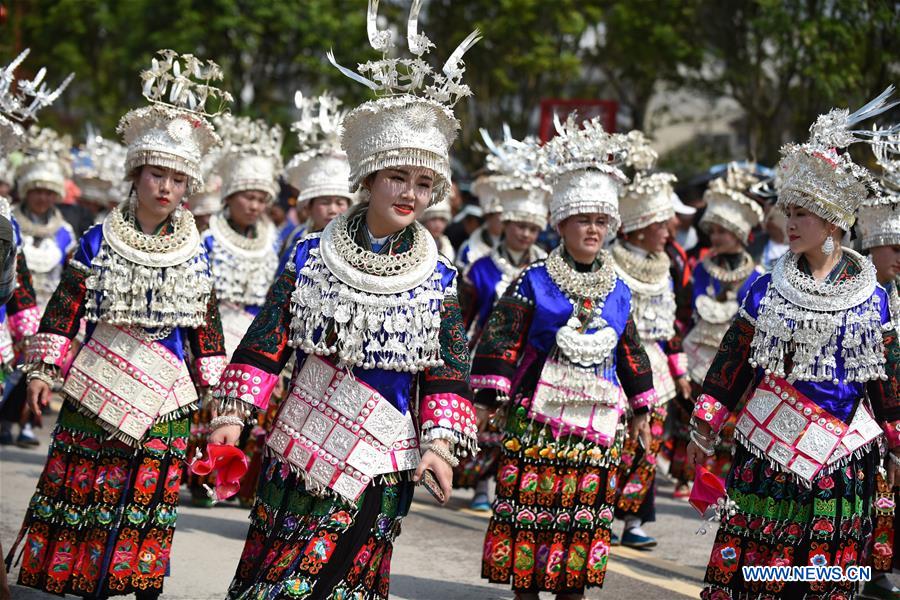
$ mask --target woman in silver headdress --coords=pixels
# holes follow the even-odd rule
[[[838,150],[873,132],[849,132],[849,126],[884,109],[887,92],[856,113],[834,110],[815,121],[809,143],[785,146],[779,166],[782,183],[777,205],[786,211],[790,251],[777,262],[771,274],[762,275],[751,286],[713,361],[694,410],[688,460],[697,466],[714,453],[717,433],[733,411],[737,413],[735,431],[736,452],[727,482],[727,499],[707,570],[702,598],[854,598],[858,585],[848,568],[866,564],[876,508],[876,474],[885,462],[891,487],[900,475],[900,404],[897,393],[900,370],[900,349],[885,290],[879,285],[873,264],[850,248],[841,248],[839,242],[853,224],[859,203],[869,195],[869,175]],[[750,581],[743,566],[829,567],[846,576],[804,582],[782,577]],[[883,459],[879,448],[888,445],[888,459]],[[738,411],[738,402],[746,396],[746,404]]]
[[[153,104],[126,113],[118,127],[128,148],[125,169],[133,183],[130,196],[83,236],[48,303],[39,329],[27,349],[28,406],[37,415],[48,404],[51,386],[61,382],[64,402],[52,435],[49,454],[16,544],[23,543],[18,583],[58,595],[69,594],[95,598],[134,593],[140,600],[159,597],[169,565],[191,411],[198,407],[198,389],[215,384],[225,365],[221,328],[206,255],[190,213],[179,208],[184,197],[200,184],[199,158],[219,140],[205,116],[197,111],[190,80],[180,89],[191,97],[173,105],[164,103],[168,71],[180,71],[182,59],[188,74],[205,73],[204,98],[209,92],[208,81],[219,76],[216,64],[201,65],[194,57],[164,50],[143,75],[146,96]],[[87,322],[85,340],[68,365],[67,355],[83,319]],[[6,560],[15,559],[15,545]]]
[[[450,190],[449,150],[458,128],[451,104],[467,92],[460,82],[462,53],[477,39],[473,34],[460,46],[442,78],[420,92],[418,86],[396,90],[389,87],[396,78],[379,76],[379,84],[339,66],[342,71],[386,94],[380,99],[364,103],[344,117],[341,144],[349,159],[351,192],[362,188],[365,202],[331,221],[321,233],[310,233],[300,240],[227,368],[215,394],[223,427],[211,433],[211,441],[236,442],[246,412],[264,409],[288,359],[296,361],[286,397],[270,430],[246,544],[228,593],[229,599],[290,598],[388,597],[392,546],[411,504],[415,481],[424,480],[437,497],[449,498],[453,466],[475,448],[475,416],[469,399],[467,346],[456,294],[456,270],[439,252],[430,234],[415,220],[429,204],[446,198]],[[417,3],[409,21],[414,60],[387,59],[361,66],[361,72],[410,68],[410,80],[423,83],[431,71],[420,57],[431,45],[423,35],[415,35]],[[375,48],[387,49],[390,33],[377,31],[374,1],[370,7],[370,32]]]

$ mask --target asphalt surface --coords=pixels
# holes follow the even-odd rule
[[[471,491],[460,491],[451,499],[448,507],[441,507],[424,490],[417,496],[396,546],[392,562],[391,597],[408,600],[513,599],[509,587],[489,583],[480,578],[481,545],[488,521],[488,515],[468,510]],[[713,525],[707,535],[695,534],[701,522],[696,513],[686,502],[671,499],[673,485],[663,477],[658,481],[657,522],[645,525],[645,530],[659,540],[659,546],[649,551],[615,548],[610,559],[606,581],[602,590],[589,590],[588,598],[629,598],[656,599],[697,598],[715,530]],[[179,514],[172,559],[171,575],[165,585],[163,598],[175,600],[222,599],[239,559],[248,525],[247,511],[229,503],[206,509],[191,507],[184,491]],[[23,449],[13,446],[0,447],[0,538],[6,550],[13,542],[46,457],[48,429],[40,431],[42,445],[36,449]],[[12,598],[26,600],[59,598],[13,585]],[[621,535],[621,523],[614,529]]]

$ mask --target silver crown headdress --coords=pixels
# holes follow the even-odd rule
[[[502,220],[533,223],[542,229],[547,225],[548,202],[551,189],[543,180],[543,160],[539,140],[532,136],[519,140],[514,139],[508,126],[504,124],[504,137],[502,143],[496,144],[486,129],[480,129],[480,134],[489,152],[486,158],[486,168],[493,173],[491,177],[491,184],[502,209]]]
[[[46,189],[65,197],[66,193],[66,181],[72,174],[71,138],[67,135],[61,136],[54,130],[49,128],[42,128],[32,125],[26,133],[26,144],[23,150],[24,157],[16,169],[16,184],[19,195],[23,198],[31,189]]]
[[[794,205],[804,207],[846,231],[852,227],[859,204],[870,195],[874,182],[867,170],[853,162],[848,154],[840,154],[836,151],[858,142],[867,142],[876,147],[887,136],[900,130],[896,125],[886,130],[852,130],[855,124],[888,110],[899,103],[887,101],[894,91],[891,85],[885,91],[857,111],[851,113],[846,109],[834,109],[818,118],[810,128],[810,140],[803,144],[787,144],[781,150],[782,158],[778,165],[782,180],[777,206]]]
[[[127,193],[124,187],[125,172],[124,167],[127,150],[123,145],[89,131],[86,141],[76,152],[73,167],[73,178],[81,193],[81,197],[98,203],[104,206],[114,205],[122,201]]]
[[[747,194],[760,179],[750,168],[743,167],[738,163],[732,162],[727,165],[725,174],[711,181],[703,196],[707,206],[698,225],[705,230],[710,224],[716,224],[731,232],[745,244],[747,244],[751,230],[761,222],[764,216],[761,206]]]
[[[874,247],[900,244],[900,132],[895,127],[876,131],[880,142],[872,145],[876,161],[881,168],[881,175],[876,184],[876,192],[860,203],[856,230],[862,249],[866,250]]]
[[[172,169],[185,174],[189,179],[188,194],[196,193],[202,185],[201,158],[221,141],[207,118],[222,114],[232,98],[229,93],[214,87],[210,83],[222,79],[221,68],[212,61],[203,62],[191,54],[180,55],[172,50],[159,50],[159,58],[152,58],[151,68],[141,73],[143,95],[150,102],[149,106],[131,110],[122,117],[117,129],[128,149],[125,168],[128,177],[133,177],[137,168],[149,164]],[[217,102],[216,110],[206,112],[206,103]]]
[[[44,79],[46,75],[46,68],[41,68],[33,79],[16,81],[14,72],[30,53],[30,49],[25,49],[7,66],[0,70],[0,154],[5,155],[18,149],[25,143],[25,132],[20,124],[37,120],[37,113],[42,109],[52,104],[62,93],[74,78],[74,74],[70,74],[55,90],[49,89]]]
[[[626,137],[620,134],[610,134],[604,130],[599,117],[583,122],[580,128],[573,113],[563,125],[555,115],[554,120],[557,135],[543,146],[548,178],[553,190],[550,202],[551,223],[554,227],[568,217],[579,214],[599,213],[608,215],[610,238],[618,230],[620,219],[618,201],[621,188],[628,181],[620,167],[625,164],[631,147]]]
[[[295,95],[295,105],[300,113],[299,119],[292,124],[291,129],[296,133],[299,143],[299,151],[288,164],[285,170],[286,179],[298,192],[297,203],[306,202],[316,197],[331,196],[343,197],[352,202],[355,197],[350,191],[350,166],[346,154],[341,147],[341,124],[347,113],[341,109],[341,101],[327,93],[314,98],[307,98],[298,90]]]
[[[450,55],[440,72],[435,72],[422,57],[434,46],[425,35],[418,32],[418,17],[423,0],[413,0],[407,23],[407,45],[414,58],[390,58],[386,55],[393,45],[391,32],[378,30],[377,21],[378,0],[368,0],[367,29],[369,43],[374,49],[383,53],[383,59],[360,64],[356,73],[338,64],[330,50],[327,58],[341,73],[374,91],[379,98],[364,103],[349,113],[343,121],[342,145],[348,156],[351,167],[350,186],[352,191],[359,189],[366,177],[384,168],[406,166],[429,168],[435,172],[436,178],[432,202],[449,199],[451,188],[450,180],[449,149],[455,139],[459,124],[452,110],[457,101],[471,94],[471,90],[461,82],[465,70],[462,57],[481,37],[476,29]]]
[[[222,155],[219,170],[223,177],[221,196],[222,200],[237,192],[251,190],[258,190],[267,193],[271,201],[278,193],[277,177],[282,168],[281,149],[283,138],[283,129],[277,125],[271,126],[261,119],[252,119],[248,117],[235,117],[229,114],[218,116],[215,122],[217,130],[223,141]]]
[[[632,180],[624,189],[619,206],[622,232],[631,233],[654,223],[667,221],[675,215],[674,206],[672,201],[673,185],[678,179],[670,173],[648,173],[656,164],[658,155],[642,132],[635,130],[628,133],[625,137],[629,145],[629,149],[626,164],[637,171]]]

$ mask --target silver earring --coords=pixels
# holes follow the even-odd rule
[[[829,256],[833,253],[835,248],[835,244],[832,236],[830,234],[824,242],[821,247],[822,252],[827,256]]]

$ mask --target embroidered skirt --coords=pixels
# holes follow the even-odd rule
[[[773,470],[767,461],[754,456],[738,444],[732,471],[727,482],[728,497],[737,504],[737,513],[723,521],[717,533],[705,577],[706,587],[700,596],[705,600],[766,598],[847,599],[855,597],[857,584],[852,582],[746,582],[742,575],[742,566],[847,566],[868,564],[866,550],[873,529],[872,506],[875,497],[876,473],[880,460],[877,447],[828,475],[818,477],[809,489],[793,481],[790,476]]]
[[[399,534],[401,520],[408,513],[413,494],[413,484],[409,482],[374,485],[367,488],[355,506],[331,497],[316,496],[307,491],[302,481],[283,463],[274,458],[265,458],[254,507],[250,516],[251,524],[237,570],[228,592],[228,599],[243,600],[374,598],[388,600],[390,564],[394,541]]]
[[[19,538],[7,557],[8,565],[13,558],[18,544],[25,535],[18,584],[56,594],[72,594],[84,596],[129,594],[142,591],[161,591],[168,568],[177,512],[178,495],[184,463],[189,426],[188,418],[153,425],[137,450],[113,439],[90,418],[78,412],[67,402],[63,407],[53,433],[47,461],[29,506]]]
[[[666,405],[652,408],[650,415],[650,427],[651,439],[649,449],[644,450],[637,439],[626,439],[623,446],[618,478],[620,482],[615,514],[618,519],[633,515],[640,518],[642,522],[651,522],[655,520],[655,482],[657,459],[663,441],[664,425],[666,418]]]
[[[616,471],[622,442],[620,434],[611,448],[596,445],[574,436],[554,439],[548,428],[527,418],[527,408],[519,401],[510,411],[498,466],[496,498],[483,549],[482,577],[496,583],[512,583],[512,589],[521,592],[581,593],[586,587],[601,587],[604,580],[609,551],[610,530],[616,493]]]
[[[453,477],[453,487],[457,489],[475,488],[479,482],[488,480],[496,475],[497,467],[501,452],[502,433],[490,424],[485,432],[479,433],[478,440],[479,451],[463,460],[454,470]]]

